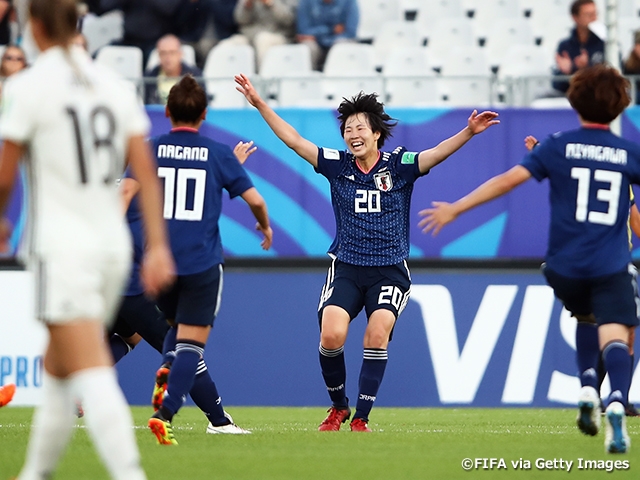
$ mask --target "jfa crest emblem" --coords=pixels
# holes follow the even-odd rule
[[[393,186],[391,174],[389,171],[385,171],[385,172],[374,174],[374,179],[377,189],[385,192],[391,190]]]

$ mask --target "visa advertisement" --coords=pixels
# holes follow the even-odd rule
[[[539,272],[532,270],[511,272],[483,270],[414,270],[411,299],[397,322],[389,349],[389,362],[376,402],[380,406],[421,407],[566,407],[576,405],[579,388],[575,358],[575,321],[561,306]],[[326,272],[319,270],[229,270],[225,274],[221,308],[205,350],[205,359],[225,405],[304,406],[329,406],[329,399],[321,376],[318,358],[319,335],[317,305]],[[13,306],[3,314],[3,334],[0,338],[0,383],[18,383],[14,405],[34,405],[41,400],[41,356],[46,336],[44,330],[32,317],[32,280],[27,272],[0,272],[0,304]],[[129,403],[148,406],[161,355],[143,342],[119,362],[117,368],[121,384]],[[362,342],[366,320],[362,314],[352,322],[345,350],[347,366],[347,396],[353,400],[357,398],[358,377],[363,355]],[[630,393],[631,402],[640,403],[640,368],[636,366]],[[610,388],[606,379],[601,394],[605,396]]]

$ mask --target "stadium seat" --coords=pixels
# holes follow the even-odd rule
[[[387,58],[383,68],[383,76],[385,88],[385,103],[390,106],[431,106],[441,104],[437,81],[435,74],[429,63],[425,47],[396,47]]]
[[[487,57],[491,66],[495,66],[500,65],[507,50],[510,46],[517,45],[534,45],[534,37],[528,20],[524,18],[498,18],[493,23],[490,30],[486,34],[484,47],[487,51]]]
[[[184,44],[181,46],[182,54],[182,62],[190,66],[196,66],[196,57],[194,47],[188,44]],[[156,67],[159,63],[159,56],[157,51],[158,50],[154,48],[151,52],[147,61],[145,71],[149,71]]]
[[[496,20],[502,18],[519,18],[523,17],[523,13],[519,5],[519,0],[466,0],[465,3],[468,9],[473,11],[473,18],[474,28],[477,34],[484,36],[491,31]]]
[[[266,81],[266,96],[276,100],[280,106],[294,106],[315,105],[322,102],[321,84],[319,72],[313,72],[311,62],[311,55],[309,47],[303,44],[288,44],[273,46],[268,50],[260,67],[259,74],[262,79]]]
[[[461,0],[416,0],[417,4],[412,7],[416,16],[415,20],[419,27],[427,32],[433,29],[437,22],[444,18],[467,18],[465,10],[463,9]]]
[[[357,38],[361,40],[365,40],[369,41],[373,39],[380,26],[384,21],[395,20],[403,20],[403,14],[400,4],[400,0],[358,0],[359,12],[359,19],[357,31]]]
[[[450,55],[450,50],[455,47],[470,47],[476,45],[472,24],[469,18],[443,18],[437,22],[432,30],[428,32],[428,41],[427,46],[432,65],[436,67],[440,66],[445,59]]]
[[[255,53],[253,47],[246,45],[239,45],[223,44],[215,47],[208,53],[203,70],[207,92],[211,97],[210,106],[216,108],[245,108],[249,106],[244,96],[235,90],[234,76],[239,73],[243,73],[250,77],[255,74]]]
[[[100,48],[111,43],[112,41],[121,39],[123,36],[123,13],[119,10],[114,10],[100,16],[90,15],[85,16],[82,22],[82,34],[86,37],[89,51],[92,55]]]
[[[500,87],[505,97],[506,103],[511,106],[528,106],[535,99],[543,96],[551,91],[551,69],[554,63],[550,52],[543,47],[531,45],[513,45],[507,50],[499,70]]]
[[[327,100],[335,102],[335,100],[347,96],[352,96],[362,90],[367,93],[376,92],[382,94],[382,78],[377,74],[373,45],[350,43],[338,43],[329,50],[324,68],[323,91]]]
[[[551,17],[540,20],[541,26],[535,19],[538,12],[534,12],[531,19],[534,36],[541,40],[540,44],[551,51],[555,52],[560,41],[568,37],[574,25],[569,15],[565,14],[561,16]]]
[[[143,73],[142,69],[143,65],[143,55],[142,50],[137,47],[131,46],[119,46],[105,45],[97,52],[96,61],[112,69],[125,78],[133,81],[138,82],[142,79]]]
[[[375,54],[376,67],[382,67],[390,53],[395,47],[420,47],[422,44],[422,39],[418,29],[418,25],[414,22],[396,21],[386,21],[380,25],[373,42]]]
[[[442,64],[441,77],[439,81],[440,89],[443,93],[446,104],[454,106],[482,106],[491,104],[491,86],[489,65],[484,50],[479,47],[465,47],[459,46],[451,49],[448,56],[444,60]]]
[[[618,19],[629,18],[636,18],[640,16],[640,1],[636,0],[617,0],[618,6]]]
[[[545,98],[540,98],[532,101],[530,107],[537,109],[572,109],[568,99],[564,96],[559,97]]]

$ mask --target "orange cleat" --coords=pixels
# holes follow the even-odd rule
[[[320,431],[339,431],[342,423],[346,422],[349,418],[351,414],[351,410],[349,408],[345,409],[338,409],[332,406],[328,411],[329,415],[325,419],[320,425],[318,429]]]
[[[6,384],[0,388],[0,407],[5,406],[10,403],[15,393],[16,389],[16,384]]]
[[[367,421],[361,418],[354,418],[350,424],[350,427],[351,431],[356,432],[372,432],[372,431],[368,426]]]

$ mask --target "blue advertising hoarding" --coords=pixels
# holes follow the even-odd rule
[[[525,272],[466,271],[413,271],[412,297],[397,324],[389,348],[389,362],[376,404],[383,406],[471,406],[478,407],[523,406],[549,407],[575,405],[579,387],[575,357],[575,321],[561,306],[539,272],[532,270]],[[319,329],[316,310],[325,272],[319,270],[301,271],[230,270],[226,272],[222,306],[205,352],[206,361],[226,405],[276,405],[307,406],[328,405],[328,398],[318,364]],[[119,379],[131,404],[148,404],[160,355],[142,343],[118,364]],[[357,380],[362,359],[362,341],[366,319],[361,314],[352,324],[345,352],[347,364],[347,396],[357,399]],[[630,395],[631,402],[640,402],[640,368],[637,368]]]

